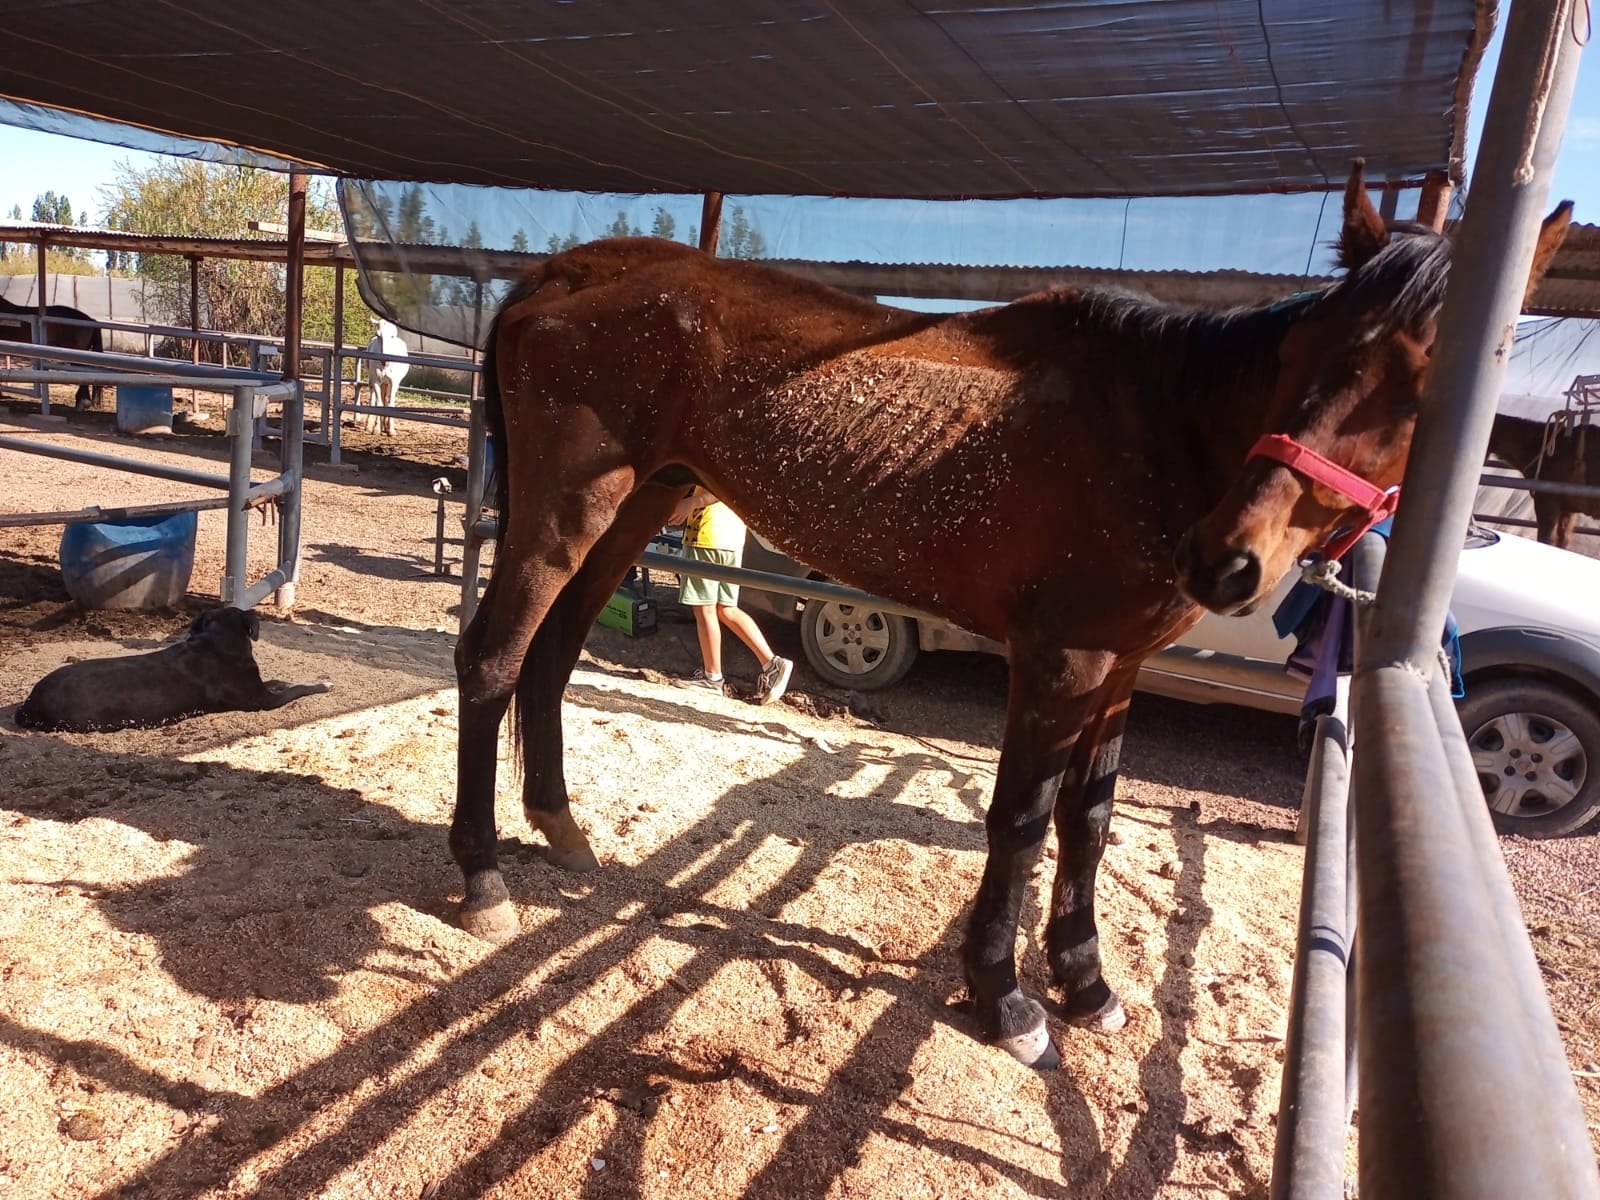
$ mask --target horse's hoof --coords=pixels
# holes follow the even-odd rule
[[[1054,1070],[1061,1066],[1061,1057],[1050,1036],[1041,1011],[1039,1025],[1025,1032],[1011,1037],[998,1039],[996,1044],[1025,1066],[1040,1070]]]
[[[1118,996],[1113,992],[1106,1001],[1093,1011],[1067,1015],[1065,1019],[1071,1024],[1103,1032],[1113,1033],[1125,1028],[1128,1019],[1126,1012]]]
[[[548,860],[555,866],[563,870],[576,873],[590,873],[600,870],[600,863],[590,847],[586,844],[564,851],[559,850],[552,846],[549,851]]]
[[[1018,991],[1013,991],[999,1001],[997,1017],[999,1032],[993,1039],[994,1043],[1024,1065],[1042,1070],[1059,1068],[1061,1062],[1060,1055],[1049,1035],[1044,1007]]]
[[[520,934],[520,925],[514,908],[508,899],[487,907],[477,908],[463,904],[460,913],[460,921],[463,929],[477,938],[495,945],[503,945]]]
[[[581,873],[598,871],[600,864],[585,836],[572,817],[569,809],[563,808],[554,812],[529,808],[528,813],[530,821],[546,839],[549,847],[548,859],[552,864],[564,870]]]

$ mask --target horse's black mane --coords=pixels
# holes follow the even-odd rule
[[[1235,334],[1246,331],[1276,343],[1294,322],[1337,305],[1368,312],[1373,320],[1362,331],[1368,336],[1386,334],[1400,328],[1415,328],[1435,318],[1442,303],[1450,262],[1450,242],[1440,234],[1409,234],[1395,239],[1375,256],[1328,287],[1262,306],[1215,310],[1166,303],[1119,289],[1096,289],[1075,295],[1089,321],[1141,341],[1165,343],[1176,334],[1186,340],[1233,343]]]

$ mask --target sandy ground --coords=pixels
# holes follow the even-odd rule
[[[1104,957],[1132,1018],[1119,1036],[1058,1028],[1065,1069],[1038,1075],[974,1041],[960,983],[956,945],[983,858],[982,814],[993,783],[1005,669],[986,656],[930,655],[896,693],[868,698],[831,693],[799,667],[792,697],[770,709],[670,686],[697,663],[691,628],[670,601],[651,639],[596,630],[568,693],[564,722],[573,805],[606,869],[585,878],[556,871],[527,827],[503,765],[499,816],[505,865],[525,933],[496,950],[454,926],[460,879],[444,846],[454,782],[455,703],[450,662],[460,581],[431,574],[434,503],[426,484],[461,451],[456,433],[411,426],[394,445],[352,434],[354,469],[311,468],[300,601],[291,618],[267,609],[257,657],[269,677],[334,680],[335,689],[275,713],[201,717],[167,730],[92,736],[24,735],[7,718],[34,681],[64,660],[150,648],[183,628],[221,575],[222,516],[203,513],[192,600],[174,614],[85,613],[68,604],[55,563],[59,527],[0,532],[0,1113],[0,1193],[7,1197],[963,1197],[1264,1197],[1270,1168],[1301,854],[1290,836],[1302,769],[1289,719],[1138,698],[1099,896]],[[1575,1068],[1600,1072],[1597,837],[1505,844]],[[0,511],[153,501],[186,489],[0,450]],[[1026,986],[1044,992],[1040,909],[1054,861],[1046,861],[1024,915]],[[195,433],[130,451],[146,457],[221,456],[219,441]],[[103,427],[77,421],[27,435],[110,447]],[[271,526],[253,531],[252,571],[264,570],[274,538]],[[1600,1124],[1600,1078],[1579,1078],[1591,1121]],[[748,687],[754,665],[735,647],[729,673]]]

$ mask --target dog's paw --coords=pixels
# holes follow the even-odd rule
[[[325,679],[317,681],[313,686],[315,692],[324,693],[334,690],[334,683],[330,680]]]

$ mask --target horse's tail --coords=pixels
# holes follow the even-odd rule
[[[95,352],[103,352],[104,349],[102,328],[97,324],[91,328],[89,340],[87,348]]]

